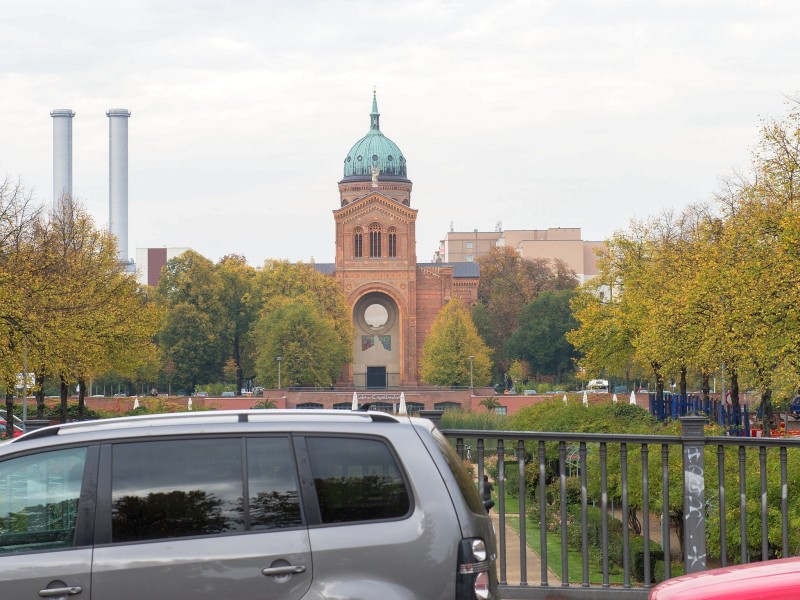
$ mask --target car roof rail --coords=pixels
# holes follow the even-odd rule
[[[188,412],[164,413],[150,415],[141,415],[74,422],[54,425],[31,431],[20,437],[12,439],[11,443],[23,443],[29,440],[43,438],[66,433],[76,433],[93,429],[98,430],[151,425],[168,425],[172,422],[182,421],[218,420],[230,417],[241,423],[250,422],[252,416],[300,417],[304,420],[313,420],[317,418],[366,418],[377,423],[397,423],[401,421],[394,415],[380,411],[362,411],[323,409],[241,409]]]

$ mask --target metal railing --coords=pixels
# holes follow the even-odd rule
[[[385,375],[385,381],[384,385],[369,385],[367,379],[367,373],[353,373],[354,387],[357,389],[398,389],[400,384],[400,373],[386,372]]]
[[[471,446],[478,482],[491,469],[497,496],[496,515],[500,583],[502,598],[609,598],[614,597],[645,598],[656,582],[684,572],[688,573],[731,564],[800,553],[800,541],[789,535],[789,458],[800,458],[800,440],[788,438],[713,437],[704,435],[705,416],[681,417],[682,436],[631,435],[469,430],[443,430],[463,459],[467,446]],[[528,579],[528,522],[538,526],[538,578]],[[589,513],[596,514],[599,506],[599,517],[598,549],[590,550]],[[519,505],[518,513],[509,514],[506,508],[512,496]],[[569,568],[577,553],[580,558],[580,577]],[[641,513],[641,535],[631,525]],[[662,524],[653,531],[650,519],[660,516]],[[792,492],[800,495],[800,483],[794,479]],[[555,557],[548,550],[548,542],[559,549]],[[600,575],[595,579],[591,576],[590,561]],[[779,483],[768,486],[768,478]],[[611,565],[612,553],[618,566]]]

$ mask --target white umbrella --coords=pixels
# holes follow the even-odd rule
[[[564,394],[562,399],[564,404],[567,404],[567,396],[568,395]]]
[[[635,405],[637,404],[636,400],[636,396],[634,391],[632,390],[630,397],[630,404]]]
[[[404,392],[401,392],[400,396],[398,413],[403,415],[407,414],[407,411],[405,399]]]
[[[354,391],[353,396],[351,409],[355,411],[356,410],[358,410],[359,406],[358,401],[357,392]]]
[[[615,405],[618,401],[616,393],[614,395],[613,393],[612,401]]]
[[[190,412],[192,409],[192,400],[193,399],[189,398],[187,404],[187,408]]]
[[[587,393],[588,392],[584,391],[582,399],[584,406],[588,406],[588,398]]]
[[[140,406],[138,397],[136,397],[134,401],[133,408],[135,410],[139,408]]]

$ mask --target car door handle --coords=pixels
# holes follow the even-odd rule
[[[78,594],[82,592],[82,588],[78,586],[66,586],[68,587],[50,588],[44,589],[39,591],[38,593],[40,597],[54,597],[63,596],[74,595]]]
[[[293,574],[297,574],[305,572],[306,568],[304,565],[288,565],[284,566],[267,568],[262,569],[262,574],[267,576],[280,575]]]

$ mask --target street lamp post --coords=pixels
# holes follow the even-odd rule
[[[278,356],[276,360],[277,360],[278,366],[278,389],[282,389],[281,380],[281,367],[282,357]]]
[[[474,355],[470,355],[469,357],[470,363],[470,389],[472,390],[474,389],[473,382],[473,369]]]

